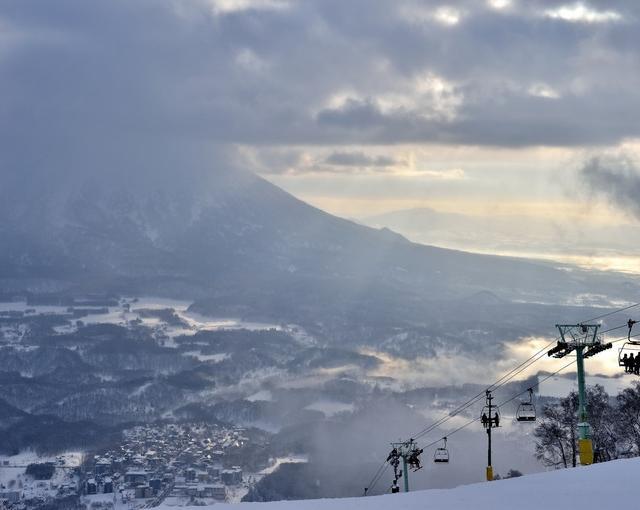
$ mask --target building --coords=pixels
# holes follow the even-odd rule
[[[151,487],[148,485],[140,485],[135,488],[135,498],[138,499],[151,498],[153,495]]]
[[[150,487],[151,487],[155,494],[156,494],[161,491],[162,485],[162,480],[159,478],[152,478],[149,482]]]
[[[91,495],[92,494],[96,494],[97,492],[97,483],[95,479],[91,478],[87,480],[86,485],[86,493]]]
[[[212,497],[218,500],[222,501],[226,500],[226,487],[222,484],[214,484],[210,487],[212,487],[211,493],[211,497]]]
[[[0,489],[0,501],[8,503],[17,503],[20,498],[20,492],[14,490]]]
[[[102,475],[111,474],[112,462],[108,459],[101,458],[103,459],[98,460],[95,465],[94,472],[97,476]]]
[[[146,471],[142,470],[134,469],[129,469],[125,474],[124,480],[126,484],[133,486],[146,484],[148,475]]]
[[[242,470],[238,467],[232,467],[234,468],[222,470],[220,474],[221,480],[225,485],[238,485],[242,483]]]

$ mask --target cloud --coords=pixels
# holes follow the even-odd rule
[[[547,0],[512,3],[509,8],[495,9],[483,2],[465,1],[435,2],[350,0],[300,1],[258,0],[193,0],[88,2],[81,0],[0,2],[0,169],[1,173],[152,172],[170,168],[233,166],[238,146],[280,147],[323,146],[340,153],[345,146],[406,143],[513,147],[546,145],[563,146],[611,144],[640,134],[640,62],[638,58],[640,6],[635,2],[599,2],[596,13],[617,12],[625,23],[562,23],[541,14],[558,11],[564,4]],[[406,18],[417,7],[430,15],[428,23]],[[445,13],[458,24],[436,22],[437,13]]]
[[[545,98],[550,99],[557,99],[561,96],[557,91],[547,85],[543,83],[535,83],[529,87],[528,92],[533,96]]]
[[[574,23],[602,23],[621,20],[622,16],[618,12],[611,10],[600,11],[589,7],[580,1],[573,4],[565,5],[545,10],[545,15],[550,18],[561,20]]]
[[[367,153],[365,148],[351,148],[347,150],[336,150],[328,151],[324,148],[308,147],[297,149],[282,147],[242,147],[236,165],[264,175],[292,175],[315,174],[360,174],[395,172],[396,166],[406,166],[406,161],[399,157],[392,157],[385,154]]]
[[[225,14],[249,10],[264,10],[285,9],[289,7],[289,2],[284,0],[208,0],[213,10],[217,14]]]
[[[386,156],[371,156],[361,152],[333,152],[325,158],[324,163],[334,166],[345,166],[368,167],[388,167],[396,164],[396,159]]]
[[[613,156],[609,155],[589,158],[580,170],[580,175],[588,188],[593,192],[611,201],[611,205],[628,212],[640,221],[640,171],[635,161],[626,155],[620,154]]]

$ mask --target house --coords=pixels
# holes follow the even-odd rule
[[[161,490],[162,486],[162,481],[161,479],[156,477],[157,478],[152,478],[149,482],[150,487],[151,487],[155,494],[156,494]]]
[[[222,484],[212,484],[211,487],[212,487],[211,492],[211,497],[216,499],[222,501],[226,500],[226,487]]]
[[[129,484],[133,486],[146,484],[148,475],[146,471],[137,469],[131,469],[126,471],[124,480],[126,484]]]
[[[148,485],[140,485],[135,488],[135,497],[136,499],[140,499],[151,498],[153,495],[151,487]]]
[[[97,492],[97,483],[95,479],[91,478],[87,480],[86,485],[86,493],[91,495],[92,494],[96,494]]]
[[[221,480],[225,485],[237,485],[242,483],[242,471],[239,467],[235,466],[234,468],[222,470],[220,474]]]
[[[226,487],[221,484],[200,484],[197,488],[197,497],[204,498],[213,498],[221,501],[226,499]]]
[[[94,473],[98,476],[108,474],[110,474],[112,465],[111,460],[104,458],[100,458],[96,463],[94,469]]]
[[[7,503],[17,503],[20,498],[20,492],[15,490],[0,489],[0,501],[3,501]]]

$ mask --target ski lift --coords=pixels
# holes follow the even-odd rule
[[[485,405],[482,410],[480,419],[482,424],[484,428],[493,428],[500,427],[500,414],[499,407],[496,405],[490,404],[492,405]],[[488,417],[491,416],[491,419]]]
[[[406,459],[409,466],[413,471],[417,471],[422,469],[419,456],[423,453],[423,449],[414,446],[409,452],[407,459]]]
[[[519,422],[532,422],[536,421],[536,410],[532,400],[533,400],[533,389],[530,388],[527,390],[529,394],[529,402],[520,402],[520,403],[516,412],[516,420]]]
[[[434,455],[434,463],[449,463],[449,453],[447,447],[447,439],[445,436],[443,439],[443,446],[436,449]]]
[[[620,367],[626,367],[625,360],[625,354],[627,358],[631,355],[635,357],[640,354],[640,343],[629,342],[625,342],[623,346],[619,350],[618,358],[618,362]]]
[[[631,333],[633,326],[638,322],[630,319],[628,322],[628,339],[619,350],[618,357],[618,365],[621,367],[625,367],[625,372],[633,373],[633,364],[640,354],[640,339],[631,339]],[[633,357],[633,363],[628,363],[632,355]]]

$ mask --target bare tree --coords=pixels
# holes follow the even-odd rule
[[[633,383],[632,387],[624,389],[616,398],[619,411],[615,429],[617,434],[618,442],[618,446],[622,456],[636,456],[640,455],[640,385],[637,381]]]
[[[534,432],[536,439],[535,455],[545,466],[562,467],[575,466],[576,451],[575,430],[577,423],[574,413],[570,413],[571,401],[570,396],[555,405],[548,405],[543,408],[541,420]]]
[[[561,467],[576,466],[578,449],[577,444],[577,420],[578,398],[577,392],[572,391],[568,396],[562,399],[556,404],[548,405],[543,408],[541,419],[534,432],[536,439],[536,457],[546,466]],[[618,457],[618,427],[616,426],[618,413],[617,409],[611,405],[610,398],[601,385],[587,388],[587,410],[598,461],[610,460]],[[637,428],[640,435],[640,421]]]

